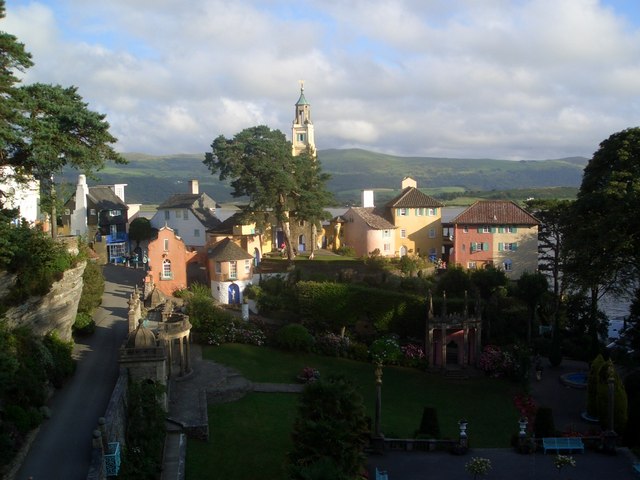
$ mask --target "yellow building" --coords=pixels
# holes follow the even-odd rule
[[[443,204],[417,189],[417,182],[410,177],[405,177],[402,182],[402,192],[386,204],[386,208],[391,221],[395,227],[395,243],[397,250],[396,255],[401,256],[409,254],[428,256],[433,260],[439,259],[442,251],[442,232],[441,217]]]

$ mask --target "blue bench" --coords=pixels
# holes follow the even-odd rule
[[[547,437],[543,439],[543,448],[545,455],[549,449],[557,453],[564,452],[569,452],[576,451],[584,453],[584,444],[581,438],[577,437]]]
[[[388,480],[388,475],[386,471],[383,471],[379,470],[376,466],[375,471],[375,480]]]

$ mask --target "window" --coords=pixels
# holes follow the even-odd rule
[[[400,237],[402,238],[406,238],[407,234],[406,236],[406,229],[401,229],[400,232]]]
[[[170,220],[170,212],[169,210],[165,210],[164,212],[164,216],[165,220]]]
[[[175,216],[177,219],[181,219],[182,217],[182,210],[176,210],[175,212]]]
[[[383,250],[386,252],[389,252],[391,249],[391,247],[389,243],[385,243],[383,246]]]
[[[382,235],[383,238],[390,238],[390,230],[383,230]]]
[[[430,216],[436,216],[437,214],[438,209],[436,208],[431,208],[427,209],[427,215]]]
[[[408,209],[406,208],[397,208],[396,211],[396,216],[407,216],[408,214]]]
[[[96,214],[96,210],[94,209],[90,209],[90,214],[91,216],[95,216]]]
[[[252,261],[248,259],[246,259],[244,265],[244,272],[245,274],[249,274],[251,270],[251,265]]]
[[[230,261],[229,264],[229,278],[232,279],[236,279],[237,277],[237,261]]]
[[[297,141],[300,142],[304,142],[305,140],[305,134],[303,133],[298,133],[297,136]]]
[[[64,211],[64,215],[70,215],[70,209],[65,209]]]
[[[164,259],[162,267],[161,280],[168,280],[172,279],[171,263],[169,259]]]
[[[503,226],[499,226],[498,229],[498,233],[505,233],[505,227]]]
[[[117,237],[118,232],[117,225],[113,225],[113,224],[109,226],[110,235],[114,237]]]
[[[508,272],[512,271],[512,262],[510,259],[506,259],[503,264],[504,270]]]
[[[430,248],[429,253],[430,258],[431,256],[435,256],[436,254],[436,249],[437,248],[434,247]]]
[[[188,214],[189,210],[188,209],[184,209],[183,214],[184,221],[185,220],[187,220],[189,215]]]
[[[489,251],[489,243],[485,242],[477,242],[479,243],[473,242],[472,241],[470,250],[472,253],[478,251]]]
[[[121,210],[110,210],[109,212],[109,216],[111,217],[120,216],[121,214]]]
[[[480,226],[482,227],[478,227],[478,233],[490,233],[490,229],[489,226]]]
[[[435,228],[431,228],[430,230],[429,228],[429,238],[435,238],[436,236],[436,230]]]
[[[498,245],[498,251],[516,251],[518,247],[518,246],[517,242],[508,243],[504,243],[500,242]]]
[[[221,262],[217,261],[215,263],[215,273],[217,274],[221,274],[222,270],[221,266]]]
[[[305,224],[304,220],[300,220],[299,222],[299,226],[302,227],[306,226],[305,225]]]
[[[509,229],[509,233],[517,233],[517,227],[513,226],[509,226],[508,229]]]
[[[477,262],[468,262],[468,269],[470,269],[475,270],[477,268],[476,263]]]
[[[200,237],[200,230],[198,229],[194,229],[194,237]]]
[[[423,207],[419,208],[416,208],[415,211],[416,216],[424,216],[425,214],[425,208]]]
[[[469,232],[469,228],[466,224],[464,227],[463,225],[463,233],[467,233]]]
[[[164,239],[164,250],[165,252],[169,250],[169,239]]]

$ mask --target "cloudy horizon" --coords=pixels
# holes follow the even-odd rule
[[[264,124],[289,136],[301,79],[311,108],[318,149],[360,148],[393,155],[470,158],[541,159],[592,155],[601,141],[615,132],[640,124],[640,5],[622,0],[453,0],[448,2],[412,0],[325,0],[321,2],[273,0],[193,0],[187,3],[179,0],[8,0],[0,29],[16,35],[32,55],[35,64],[23,77],[23,81],[76,86],[91,109],[106,114],[119,151],[162,154],[206,152],[217,135],[231,136],[245,128]]]

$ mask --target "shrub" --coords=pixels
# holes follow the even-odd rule
[[[79,312],[76,316],[75,321],[72,327],[73,334],[84,335],[88,335],[94,333],[96,325],[93,319],[90,314],[83,312]]]
[[[128,406],[126,432],[126,446],[119,477],[125,479],[159,479],[162,466],[162,457],[165,434],[165,413],[159,402],[164,391],[163,387],[150,381],[130,382],[128,393]]]
[[[362,361],[368,361],[369,357],[368,347],[363,343],[351,341],[349,348],[349,357],[355,360]]]
[[[60,388],[65,380],[72,375],[75,370],[76,364],[72,357],[73,346],[73,342],[66,342],[60,339],[55,332],[43,337],[43,344],[48,350],[53,360],[52,365],[49,369],[48,374],[50,380],[56,388]]]
[[[339,255],[349,257],[355,257],[355,251],[352,247],[344,245],[343,245],[335,252]]]
[[[293,448],[288,455],[290,474],[289,478],[302,480],[310,478],[301,474],[300,469],[314,465],[323,459],[329,459],[331,476],[318,478],[355,478],[365,466],[366,460],[364,449],[369,441],[369,430],[362,396],[352,383],[343,377],[331,377],[327,380],[321,380],[307,384],[300,398],[297,417],[294,422],[292,434]],[[336,471],[343,476],[333,476]]]
[[[105,282],[102,267],[94,261],[88,260],[83,273],[83,286],[80,300],[78,306],[78,313],[85,313],[91,317],[97,307],[101,304],[104,291]]]
[[[401,358],[402,352],[398,343],[395,339],[388,337],[375,340],[369,348],[369,355],[373,363],[388,364],[394,364]]]
[[[422,416],[419,428],[416,433],[416,437],[421,438],[440,438],[441,434],[437,414],[436,408],[431,406],[424,406]]]
[[[587,388],[587,414],[593,418],[598,418],[598,395],[599,373],[600,370],[605,363],[605,361],[602,355],[598,355],[591,363],[588,379]]]
[[[324,355],[337,357],[340,356],[347,356],[350,346],[350,340],[348,337],[339,335],[332,333],[326,333],[316,337],[315,346],[316,351]]]
[[[403,356],[403,365],[413,367],[417,367],[425,363],[425,354],[422,345],[411,343],[402,346],[401,349]]]
[[[304,325],[292,323],[284,326],[277,331],[275,339],[277,345],[284,349],[294,351],[309,351],[314,344],[314,339]]]

